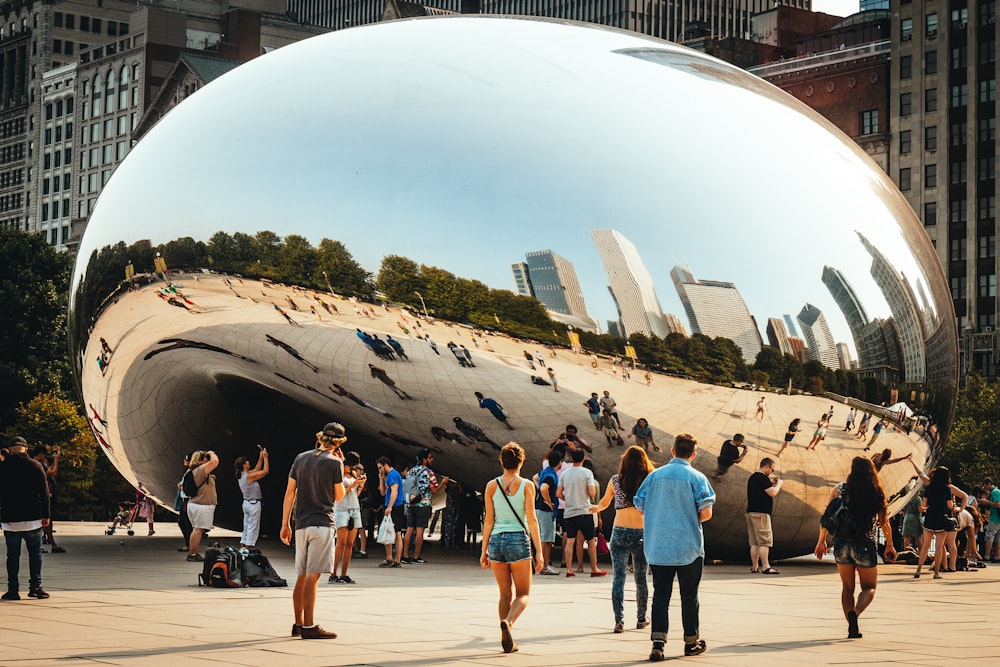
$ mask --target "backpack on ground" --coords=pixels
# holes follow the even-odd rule
[[[287,587],[287,581],[279,576],[267,558],[257,549],[251,549],[243,562],[242,573],[244,585],[251,587]]]
[[[222,588],[234,588],[243,586],[242,574],[243,558],[232,546],[222,549],[216,546],[206,549],[205,564],[202,575],[200,575],[200,585]]]

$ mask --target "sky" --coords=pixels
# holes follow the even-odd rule
[[[888,178],[855,144],[797,102],[738,69],[629,34],[550,23],[469,19],[388,23],[306,40],[255,60],[203,88],[164,118],[131,152],[102,193],[78,256],[107,243],[150,238],[155,244],[186,235],[205,240],[216,231],[297,233],[317,244],[324,237],[340,240],[363,266],[376,273],[384,255],[399,254],[502,289],[515,290],[510,265],[530,251],[550,249],[574,263],[591,316],[602,322],[617,317],[606,274],[590,230],[615,228],[635,244],[654,282],[663,310],[678,315],[691,331],[668,273],[676,264],[688,265],[697,279],[735,282],[763,334],[769,317],[795,316],[807,301],[824,311],[836,340],[853,344],[846,323],[820,279],[824,264],[842,270],[872,317],[887,317],[889,308],[870,274],[872,260],[856,234],[861,231],[915,285],[926,279],[899,229],[897,215],[919,224]],[[184,193],[164,202],[162,192]]]
[[[858,12],[860,4],[859,0],[813,0],[813,11],[831,14],[839,16],[845,17]]]

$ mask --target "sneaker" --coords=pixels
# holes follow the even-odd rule
[[[694,656],[702,654],[707,650],[707,646],[705,640],[699,640],[692,643],[686,643],[684,649],[684,656]]]
[[[623,622],[617,622],[614,627],[613,633],[624,633],[624,626]]]
[[[18,591],[9,591],[0,596],[0,599],[9,601],[20,600],[21,598]]]
[[[293,624],[291,632],[291,636],[296,637],[296,636],[300,636],[301,632],[301,626],[297,624]]]
[[[541,570],[539,574],[546,575],[557,576],[561,573],[551,566],[547,566]]]
[[[387,559],[385,559],[377,565],[377,566],[381,568],[385,568],[392,567],[394,563],[394,561]]]
[[[340,577],[339,577],[335,575],[331,574],[328,579],[328,583],[340,583]]]
[[[665,660],[664,651],[665,642],[661,641],[654,641],[651,652],[648,659],[651,662],[657,662]]]
[[[360,552],[356,552],[356,553],[353,557],[361,559],[367,559],[368,557],[367,553],[363,551],[358,551]]]
[[[337,638],[336,633],[325,630],[318,625],[309,628],[305,627],[300,627],[300,637],[303,639],[333,639]]]
[[[423,559],[418,557],[419,558],[415,558],[411,559],[411,563],[414,564],[424,564],[427,562]]]
[[[401,563],[398,561],[394,562],[392,562],[391,565],[388,566],[391,568],[401,568]]]
[[[196,554],[190,554],[185,558],[189,562],[203,562],[204,558],[199,554],[195,553]]]
[[[637,623],[636,628],[641,630],[649,626],[650,625],[650,621],[646,619],[642,619],[637,621]]]
[[[340,577],[340,583],[343,584],[356,584],[356,583],[353,579],[346,575]]]
[[[406,557],[402,557],[399,562],[403,564],[410,564],[415,563],[413,559]]]
[[[40,587],[35,588],[31,588],[27,596],[39,599],[46,599],[50,597],[50,595]]]

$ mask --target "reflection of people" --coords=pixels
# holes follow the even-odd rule
[[[385,370],[372,364],[368,364],[370,371],[371,377],[377,379],[391,389],[396,395],[402,399],[410,399],[411,397],[403,390],[396,386],[396,381],[389,377]]]
[[[525,456],[523,448],[512,441],[502,448],[500,456],[503,474],[488,483],[484,493],[486,514],[483,529],[482,550],[480,561],[483,568],[492,570],[500,591],[499,611],[502,649],[506,653],[516,652],[518,648],[512,637],[511,628],[527,606],[530,591],[532,572],[540,572],[544,564],[540,543],[538,523],[533,509],[535,494],[534,485],[519,475]],[[534,565],[532,569],[531,544],[535,549]]]
[[[740,433],[735,433],[732,439],[724,441],[717,459],[717,467],[712,476],[713,480],[717,481],[728,472],[732,465],[740,463],[747,454],[748,449],[744,442],[744,435]]]
[[[782,452],[788,447],[793,440],[796,434],[801,430],[799,426],[801,419],[799,418],[794,418],[789,424],[785,435],[783,444],[777,455],[779,458]]]
[[[473,393],[477,399],[480,408],[488,410],[495,418],[506,426],[510,430],[514,430],[514,427],[510,424],[508,416],[504,412],[502,406],[493,398],[486,397],[479,391]]]
[[[690,465],[696,454],[696,439],[689,434],[681,434],[676,437],[672,450],[673,457],[669,463],[651,472],[638,489],[633,500],[637,510],[644,515],[644,553],[653,573],[652,629],[650,661],[662,661],[669,626],[668,611],[675,575],[679,583],[685,656],[693,656],[705,652],[707,643],[699,637],[699,608],[698,593],[704,561],[704,537],[701,524],[711,519],[716,495],[706,477]]]
[[[833,549],[842,584],[841,601],[844,613],[848,623],[848,638],[862,638],[858,625],[858,617],[872,602],[877,584],[877,548],[874,535],[877,524],[887,537],[886,554],[887,563],[893,561],[896,555],[891,539],[892,534],[887,515],[887,503],[874,466],[870,459],[863,457],[855,457],[852,462],[851,471],[846,481],[836,485],[829,496],[831,501],[841,495],[850,499],[846,509],[848,520],[843,522],[834,537]],[[815,551],[816,556],[821,559],[827,550],[827,529],[821,527]],[[855,597],[855,574],[860,582],[861,592]]]
[[[756,410],[755,414],[754,421],[763,421],[764,415],[766,410],[766,406],[765,397],[762,395],[756,405]]]

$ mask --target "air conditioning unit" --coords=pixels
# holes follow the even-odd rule
[[[963,29],[967,27],[967,22],[965,21],[963,21],[958,24],[958,28]]]
[[[996,18],[995,16],[992,16],[988,18],[988,23],[992,24],[996,22]]]
[[[900,37],[902,41],[910,41],[912,38],[912,34],[904,34]]]
[[[927,32],[927,36],[932,38],[937,36],[937,30],[938,29],[934,28],[932,29],[928,29]]]

